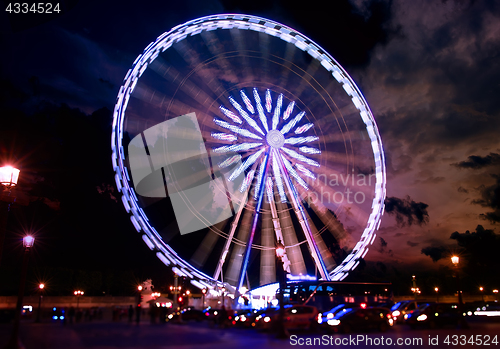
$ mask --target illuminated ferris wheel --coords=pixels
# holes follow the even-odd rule
[[[322,48],[304,35],[282,24],[256,16],[228,14],[203,17],[178,26],[160,36],[139,55],[126,76],[115,106],[112,138],[113,162],[116,183],[132,223],[150,248],[179,275],[189,277],[198,288],[212,288],[223,283],[235,287],[264,285],[276,281],[275,245],[279,241],[285,245],[284,268],[292,275],[315,275],[326,280],[343,280],[366,254],[380,223],[385,195],[385,161],[379,132],[366,100],[344,69]]]

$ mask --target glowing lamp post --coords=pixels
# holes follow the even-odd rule
[[[469,327],[466,321],[465,320],[463,312],[463,308],[462,293],[460,283],[459,268],[459,264],[460,260],[458,256],[452,256],[451,259],[453,265],[454,265],[456,281],[457,282],[458,302],[458,308],[460,317],[459,324],[458,323],[459,327],[460,328],[464,329]]]
[[[77,298],[77,311],[79,308],[79,300],[80,296],[83,296],[84,294],[84,292],[80,290],[76,290],[75,292],[74,290],[74,294]]]
[[[206,308],[205,307],[205,296],[207,292],[207,289],[205,288],[203,289],[202,290],[202,309]]]
[[[40,322],[40,317],[41,307],[42,297],[43,299],[42,293],[45,287],[45,285],[44,283],[40,283],[38,287],[39,293],[39,301],[37,315],[35,322]]]
[[[30,252],[35,240],[33,236],[28,235],[23,238],[24,253],[21,272],[21,276],[17,302],[15,318],[13,331],[9,343],[3,349],[25,348],[20,342],[19,339],[19,333],[20,321],[22,310],[22,306],[24,294],[26,279],[27,270]]]
[[[221,290],[222,303],[222,307],[225,307],[225,293],[226,291],[225,287],[222,287]]]
[[[436,303],[440,302],[439,301],[439,288],[437,287],[435,287],[434,290],[436,293]]]
[[[482,301],[484,304],[484,291],[483,293],[484,289],[481,285],[481,287],[479,287],[480,292],[481,292]]]
[[[492,292],[494,293],[497,299],[498,302],[498,296],[499,290],[498,289],[494,289]]]
[[[12,187],[16,186],[18,181],[20,170],[11,166],[2,166],[4,167],[0,167],[0,184],[4,185],[5,186],[9,189]]]
[[[0,184],[5,187],[7,191],[7,195],[2,197],[0,201],[1,206],[0,209],[0,264],[2,255],[4,240],[5,238],[8,213],[10,209],[10,205],[15,201],[15,197],[11,197],[11,189],[16,186],[18,181],[20,170],[11,166],[4,166],[0,168]]]

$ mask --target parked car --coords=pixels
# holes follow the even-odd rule
[[[283,318],[285,329],[309,329],[314,328],[317,324],[318,315],[319,313],[317,308],[313,306],[301,305],[286,305],[284,311],[284,316]],[[256,319],[257,328],[264,329],[271,329],[278,323],[279,317],[279,308],[269,308],[271,309],[259,315]]]
[[[418,303],[415,302],[415,300],[405,300],[397,303],[391,307],[392,316],[395,323],[404,323],[404,316],[408,313],[418,308]]]
[[[367,308],[358,307],[356,308],[347,308],[337,313],[337,315],[327,321],[330,330],[337,332],[349,333],[354,330],[361,331],[378,330],[384,332],[388,330],[394,323],[390,310],[386,308],[376,307],[365,307]]]
[[[278,308],[269,307],[271,308],[266,308],[258,310],[250,310],[245,313],[235,317],[236,326],[241,327],[256,327],[258,322],[262,317],[262,314],[267,313],[269,313],[273,311]]]
[[[447,326],[456,326],[460,319],[460,314],[458,310],[458,306],[456,304],[436,303],[430,303],[420,309],[418,309],[413,312],[408,314],[405,321],[411,328],[415,328],[421,326],[432,328]]]
[[[333,319],[339,312],[344,311],[347,309],[355,307],[353,304],[345,303],[347,304],[340,304],[338,305],[326,312],[318,314],[318,324],[322,327],[328,327],[328,320]]]

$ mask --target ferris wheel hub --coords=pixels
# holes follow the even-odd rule
[[[285,138],[283,134],[280,131],[276,130],[270,130],[266,137],[267,142],[270,146],[274,148],[279,149],[285,144]]]

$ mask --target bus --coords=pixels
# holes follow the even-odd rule
[[[320,312],[327,311],[340,304],[346,304],[359,305],[364,304],[367,306],[377,306],[392,305],[393,300],[392,283],[368,283],[354,282],[332,281],[300,281],[298,282],[288,282],[283,294],[285,303],[310,305],[317,307]]]

